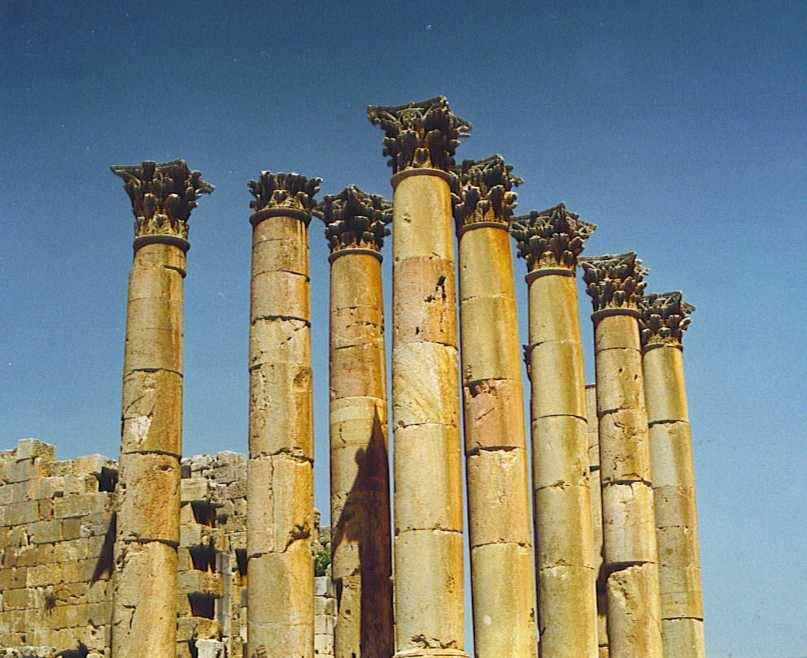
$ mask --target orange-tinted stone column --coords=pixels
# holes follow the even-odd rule
[[[577,261],[586,240],[596,228],[561,205],[517,218],[511,230],[529,270],[526,279],[529,289],[529,342],[526,353],[532,387],[532,430],[533,476],[541,658],[597,658],[596,572],[594,559],[584,372],[576,278]]]
[[[131,200],[135,221],[134,259],[129,278],[122,403],[122,428],[115,555],[115,585],[112,634],[112,655],[118,658],[133,656],[174,656],[176,647],[177,583],[177,551],[179,540],[182,437],[183,341],[183,283],[186,272],[186,253],[188,249],[188,221],[199,195],[214,189],[182,160],[159,164],[149,161],[136,166],[114,166],[111,170],[125,181],[124,187]]]
[[[640,302],[642,334],[644,380],[649,426],[660,578],[662,627],[665,658],[701,658],[705,656],[702,594],[692,442],[685,381],[682,338],[695,308],[684,301],[681,292],[646,295]]]
[[[647,415],[645,403],[638,319],[638,302],[644,287],[643,277],[647,272],[633,252],[619,255],[581,259],[585,281],[594,306],[596,383],[599,430],[606,582],[608,605],[608,632],[610,655],[614,658],[662,658],[659,580]]]
[[[394,576],[396,612],[396,657],[464,656],[464,612],[462,491],[462,463],[459,432],[459,403],[454,244],[451,198],[453,156],[460,139],[471,127],[452,113],[444,97],[397,107],[369,107],[369,119],[385,131],[384,150],[393,168],[393,330],[392,385],[395,503]]]
[[[248,184],[253,195],[251,223],[253,227],[249,367],[249,455],[247,481],[248,658],[312,658],[314,654],[314,575],[311,545],[313,523],[313,441],[308,234],[313,199],[321,181],[296,174],[261,172],[259,179]]]
[[[392,218],[391,205],[380,196],[366,194],[354,186],[349,186],[338,195],[327,196],[314,212],[325,222],[325,232],[330,248],[330,437],[332,572],[336,591],[337,613],[334,637],[335,658],[366,656],[390,657],[394,654],[387,406],[381,249]]]
[[[459,244],[460,311],[465,443],[475,651],[476,658],[499,658],[506,655],[528,658],[537,654],[534,578],[527,449],[525,437],[518,324],[508,226],[517,199],[511,188],[521,182],[498,155],[478,162],[466,161],[457,170],[461,180],[454,208]]]

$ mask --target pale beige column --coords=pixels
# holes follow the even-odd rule
[[[384,152],[393,168],[393,330],[392,385],[395,505],[394,574],[396,614],[396,656],[464,656],[464,608],[461,458],[459,427],[458,359],[451,193],[453,154],[460,139],[471,127],[452,113],[443,97],[398,107],[369,107],[369,119],[385,131]]]
[[[129,280],[122,400],[122,427],[115,556],[115,583],[111,654],[116,658],[135,656],[174,656],[176,649],[177,581],[177,551],[179,537],[182,436],[183,342],[183,282],[186,272],[186,253],[188,249],[188,220],[200,194],[213,192],[212,186],[202,180],[200,172],[191,172],[184,161],[161,163],[148,161],[136,166],[112,166],[112,171],[122,178],[135,216],[134,258]]]
[[[695,308],[684,301],[681,292],[646,295],[640,302],[642,332],[644,381],[649,425],[660,577],[662,628],[665,658],[701,658],[705,657],[701,573],[691,435],[684,372],[682,338]]]
[[[379,196],[366,194],[354,186],[348,186],[339,195],[327,196],[314,212],[325,222],[325,232],[330,248],[330,439],[332,570],[337,600],[337,614],[334,638],[334,655],[338,658],[357,658],[361,656],[389,657],[394,654],[387,409],[381,250],[392,218],[391,204]]]
[[[599,658],[608,658],[607,611],[606,573],[604,567],[604,555],[602,517],[602,499],[600,470],[599,433],[596,400],[596,386],[590,383],[586,388],[586,401],[589,456],[589,481],[591,496],[593,535],[593,547],[594,563],[597,576],[597,632],[599,652]]]
[[[476,658],[529,657],[537,655],[530,491],[524,420],[519,337],[508,224],[517,200],[511,188],[521,183],[499,155],[480,161],[466,161],[456,170],[461,179],[454,207],[459,244],[460,311],[465,445],[475,652]]]
[[[253,227],[249,367],[249,456],[247,482],[248,658],[311,658],[314,653],[314,577],[311,546],[313,519],[313,452],[308,235],[310,212],[321,181],[296,174],[262,172],[258,180],[249,183],[254,211],[250,220]]]
[[[645,406],[638,321],[638,301],[644,288],[645,269],[634,253],[581,259],[587,289],[594,306],[596,380],[599,429],[606,581],[608,605],[608,632],[610,655],[614,658],[662,658],[659,581],[647,418]]]
[[[511,230],[529,270],[526,278],[529,288],[529,341],[527,353],[532,390],[532,433],[534,508],[536,535],[541,658],[597,658],[597,634],[596,577],[593,542],[584,370],[576,282],[576,265],[585,241],[596,229],[561,204],[545,211],[533,212],[515,220]]]

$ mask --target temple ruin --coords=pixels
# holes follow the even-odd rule
[[[134,216],[133,260],[129,280],[122,391],[120,452],[117,461],[97,454],[59,462],[52,444],[29,438],[0,453],[0,658],[315,658],[446,658],[472,655],[493,658],[705,658],[703,614],[691,432],[687,407],[682,340],[693,309],[678,292],[644,294],[648,270],[634,252],[584,257],[584,245],[597,228],[562,204],[517,216],[515,188],[524,182],[500,155],[456,162],[456,150],[472,128],[440,97],[399,106],[369,106],[368,119],[384,132],[383,151],[391,168],[392,200],[350,186],[319,198],[321,178],[264,170],[249,185],[252,235],[249,343],[249,452],[184,457],[182,448],[183,304],[191,212],[213,187],[181,160],[111,168],[122,179]],[[329,380],[330,528],[321,527],[313,493],[315,461],[312,380]],[[323,228],[330,253],[330,307],[326,315],[310,307],[309,233]],[[586,386],[577,273],[592,301],[596,382]],[[311,322],[329,322],[329,373],[312,371]],[[468,534],[473,629],[465,629],[465,527]],[[392,319],[384,318],[384,248],[390,241]],[[520,339],[515,286],[526,286],[528,336]],[[523,284],[514,276],[513,253],[527,265]],[[525,419],[524,371],[530,384],[530,418]],[[389,378],[384,328],[392,329]]]

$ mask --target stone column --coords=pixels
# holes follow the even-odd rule
[[[459,428],[458,360],[451,194],[453,156],[460,137],[468,133],[471,126],[451,113],[446,99],[441,97],[398,107],[369,107],[369,119],[385,131],[384,150],[393,168],[394,209],[393,216],[393,327],[392,394],[394,441],[395,523],[394,562],[396,617],[396,656],[464,656],[464,608],[461,459]]]
[[[480,161],[464,161],[457,171],[461,179],[454,207],[459,245],[460,308],[464,422],[475,649],[476,658],[536,657],[535,591],[528,468],[524,420],[519,337],[508,224],[517,200],[511,188],[521,183],[499,155]]]
[[[314,650],[314,577],[311,546],[313,519],[313,453],[308,233],[313,199],[321,181],[297,174],[261,172],[259,180],[250,182],[253,231],[249,363],[250,386],[249,451],[247,491],[248,658],[312,658]]]
[[[647,417],[645,406],[638,321],[638,302],[645,285],[643,280],[646,270],[633,252],[619,255],[581,259],[587,290],[593,301],[594,310],[597,405],[599,428],[606,582],[608,609],[608,632],[610,655],[616,658],[662,658],[658,568]]]
[[[665,658],[703,658],[705,654],[703,626],[703,607],[692,447],[684,374],[682,336],[689,324],[694,307],[684,302],[681,292],[647,295],[640,302],[642,331],[644,380],[649,425],[659,562],[663,643]]]
[[[174,656],[176,649],[177,583],[177,551],[179,540],[182,436],[183,342],[183,282],[186,272],[186,253],[188,249],[188,220],[200,194],[213,192],[212,186],[202,180],[200,172],[190,171],[184,160],[160,164],[148,161],[136,166],[112,166],[112,171],[122,178],[134,212],[134,257],[129,279],[122,399],[122,427],[115,553],[115,585],[111,653],[117,658],[132,656]]]
[[[593,538],[593,550],[595,570],[597,574],[597,632],[599,652],[599,658],[608,658],[607,611],[606,573],[604,567],[603,553],[602,500],[600,469],[599,436],[596,400],[596,385],[586,385],[586,401],[589,456],[589,471],[592,512]]]
[[[584,373],[575,270],[584,243],[597,227],[584,221],[561,205],[517,218],[511,230],[529,270],[526,278],[529,288],[529,342],[527,353],[532,389],[532,437],[534,502],[537,554],[540,648],[541,658],[597,658],[596,572],[594,560]]]
[[[326,224],[325,233],[331,250],[330,313],[330,442],[332,557],[332,570],[337,599],[337,615],[335,631],[335,658],[355,658],[361,656],[389,657],[394,654],[386,378],[381,251],[392,217],[391,204],[379,196],[366,194],[353,185],[334,196],[327,196],[315,211]]]

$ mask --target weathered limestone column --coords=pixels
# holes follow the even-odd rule
[[[649,425],[660,577],[662,628],[665,658],[701,658],[705,657],[702,592],[692,447],[684,373],[682,339],[695,307],[683,301],[681,292],[647,295],[640,301],[643,353],[644,382]]]
[[[454,206],[459,245],[460,307],[465,440],[475,651],[477,658],[528,657],[537,655],[532,537],[528,467],[524,420],[519,337],[508,224],[517,200],[511,188],[521,183],[499,155],[480,161],[466,161],[456,170],[461,179]]]
[[[182,435],[183,345],[183,282],[186,272],[186,253],[188,249],[188,220],[200,194],[212,192],[213,188],[183,161],[160,163],[146,161],[137,166],[112,166],[112,171],[122,178],[135,216],[134,258],[129,280],[122,399],[122,427],[115,553],[115,586],[111,654],[116,658],[135,656],[174,656],[176,649],[177,582],[177,549],[179,541]]]
[[[360,656],[390,657],[394,653],[386,381],[381,252],[392,216],[391,204],[379,196],[366,194],[353,185],[334,196],[326,196],[315,212],[326,223],[325,233],[331,250],[330,315],[330,443],[332,554],[332,571],[337,599],[337,615],[335,631],[335,658],[356,658]]]
[[[596,385],[586,385],[586,400],[589,455],[589,471],[592,512],[593,538],[593,550],[595,570],[597,574],[597,630],[599,653],[599,658],[608,658],[607,611],[606,573],[604,567],[604,555],[602,517],[602,499],[600,469],[599,434],[596,400]]]
[[[645,285],[643,278],[647,271],[633,252],[619,255],[581,259],[587,290],[593,301],[594,312],[597,409],[599,424],[606,582],[608,605],[608,632],[610,655],[614,658],[662,658],[658,565],[647,419],[645,405],[638,320],[638,302]]]
[[[596,577],[593,543],[584,370],[575,273],[578,258],[587,239],[597,227],[584,221],[561,205],[517,218],[511,230],[517,242],[519,255],[526,260],[529,291],[529,342],[527,353],[532,390],[532,432],[534,507],[536,533],[541,658],[597,658],[597,613],[595,583]]]
[[[451,195],[453,156],[460,139],[471,127],[452,113],[445,98],[440,97],[399,107],[368,107],[368,117],[385,131],[384,154],[389,156],[393,171],[393,325],[392,396],[394,436],[395,528],[395,550],[396,656],[464,656],[464,608],[461,458],[459,431],[458,361]]]
[[[314,651],[314,577],[311,546],[313,519],[313,454],[308,232],[313,200],[321,181],[297,174],[261,172],[259,180],[250,182],[253,231],[249,368],[250,380],[249,457],[247,482],[248,658],[312,658]]]

